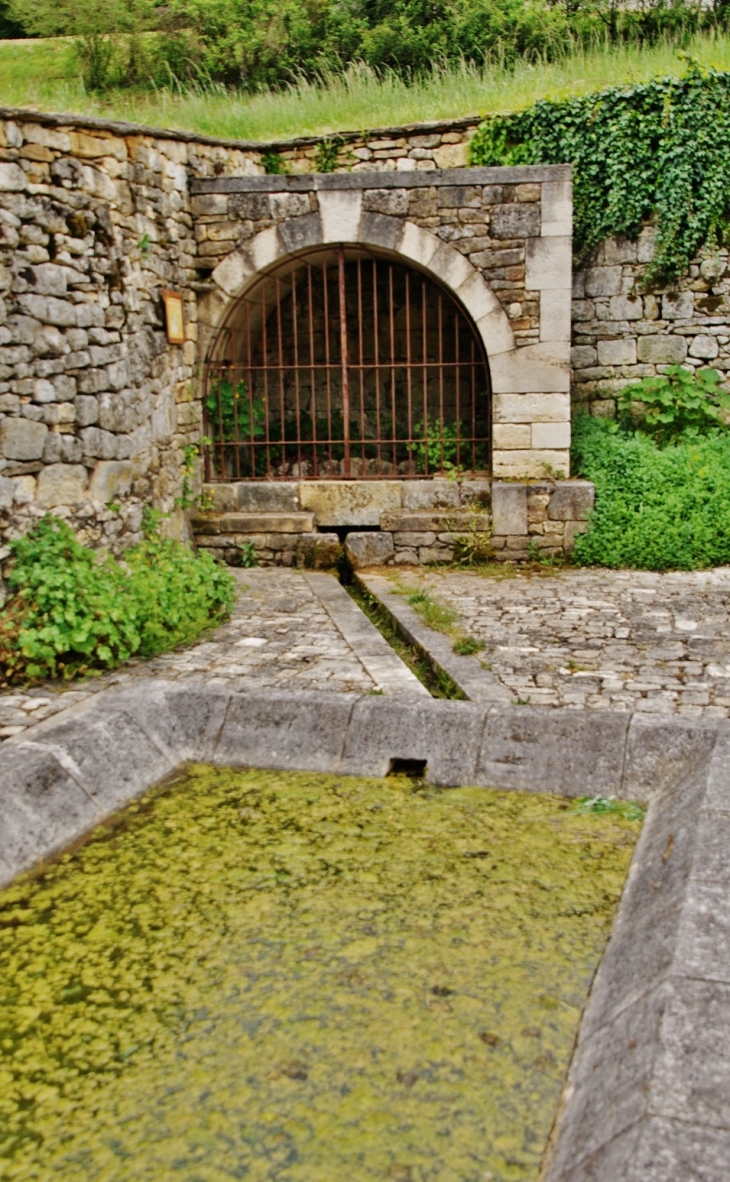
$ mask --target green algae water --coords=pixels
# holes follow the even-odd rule
[[[591,978],[603,949],[640,826],[619,816],[581,814],[565,799],[463,788],[442,791],[402,778],[375,780],[199,768],[125,811],[72,855],[0,894],[0,1178],[72,1182],[269,1182],[509,1182],[535,1179]]]

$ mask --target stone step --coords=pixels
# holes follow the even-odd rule
[[[212,483],[204,485],[203,492],[204,497],[216,512],[271,513],[295,513],[300,508],[297,484],[292,482],[258,481],[227,483]]]
[[[309,512],[225,512],[199,515],[194,518],[192,523],[194,533],[204,535],[233,534],[313,534],[315,527],[314,513]]]
[[[491,515],[484,511],[455,510],[438,512],[424,510],[418,511],[384,512],[380,518],[380,526],[382,530],[398,533],[403,532],[421,533],[430,531],[459,533],[474,530],[481,532],[491,532]]]

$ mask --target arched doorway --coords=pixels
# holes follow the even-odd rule
[[[211,480],[412,478],[489,472],[491,455],[491,406],[489,369],[483,346],[471,319],[453,295],[427,273],[368,247],[323,247],[292,258],[258,278],[232,308],[216,336],[206,361],[204,397],[207,478]]]

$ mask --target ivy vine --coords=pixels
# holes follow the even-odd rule
[[[655,218],[657,226],[656,255],[648,277],[670,281],[681,275],[702,245],[722,243],[730,220],[730,73],[702,69],[692,61],[684,78],[661,78],[645,84],[616,88],[564,101],[540,101],[525,111],[493,117],[481,124],[471,144],[472,165],[573,163],[574,169],[574,243],[579,258],[610,235],[622,234],[634,239],[648,219]]]

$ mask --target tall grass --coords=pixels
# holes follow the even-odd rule
[[[520,109],[541,98],[561,98],[588,93],[604,87],[648,80],[658,75],[680,75],[686,71],[686,59],[678,55],[676,45],[667,42],[652,46],[598,47],[591,51],[577,51],[554,63],[520,63],[512,69],[497,62],[482,67],[464,64],[435,69],[431,75],[408,83],[392,73],[379,76],[362,64],[316,82],[298,81],[283,91],[252,94],[230,91],[218,85],[181,87],[172,82],[170,89],[116,92],[102,97],[86,94],[75,69],[72,46],[66,41],[0,41],[0,104],[116,118],[222,137],[262,141],[492,113]],[[730,36],[699,36],[686,44],[684,50],[704,65],[730,70]]]

